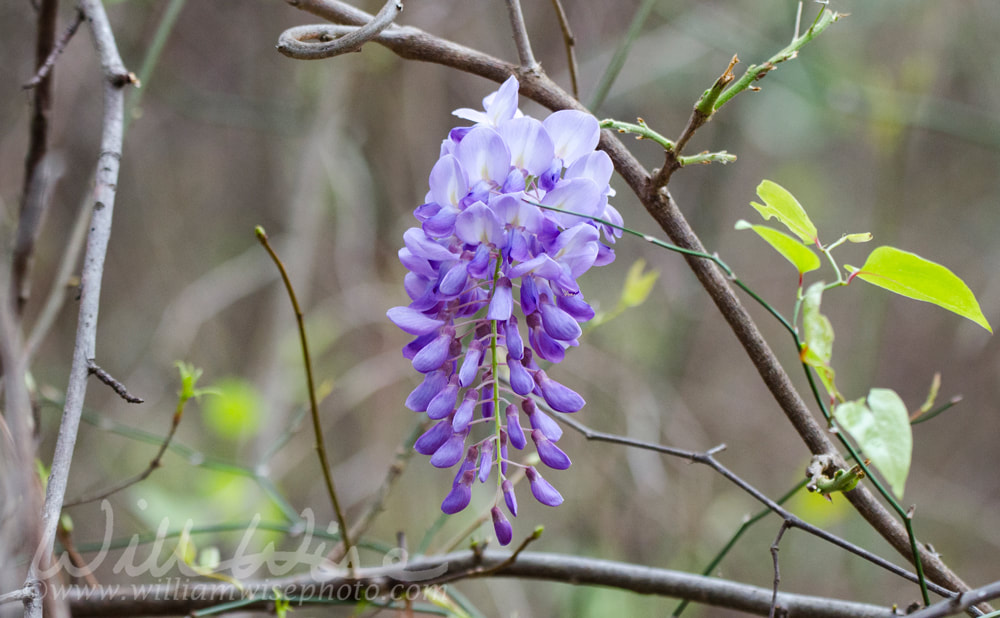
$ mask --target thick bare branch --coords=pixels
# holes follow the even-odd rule
[[[422,587],[462,578],[479,577],[512,577],[560,582],[578,585],[601,585],[640,593],[690,599],[695,602],[767,616],[771,603],[772,591],[768,589],[681,572],[590,558],[544,553],[522,552],[513,563],[502,565],[511,555],[490,550],[479,555],[466,551],[412,561],[403,568],[396,566],[359,570],[357,579],[334,576],[327,579],[298,578],[243,583],[247,592],[271,592],[274,585],[287,597],[320,596],[324,599],[369,598],[395,593],[400,596],[411,586]],[[67,590],[74,616],[121,616],[186,614],[195,610],[243,598],[233,586],[224,584],[186,583],[181,587],[169,585],[147,586],[139,596],[121,588],[120,594],[103,596],[80,588]],[[825,598],[779,593],[776,601],[792,616],[819,618],[887,618],[894,615],[890,608]],[[267,606],[267,601],[241,607],[240,611]]]

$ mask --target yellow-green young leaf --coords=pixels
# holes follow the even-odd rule
[[[620,301],[622,306],[633,308],[638,306],[646,301],[659,275],[657,271],[653,270],[643,273],[646,264],[644,260],[638,259],[632,264],[627,273]]]
[[[937,305],[975,322],[992,333],[992,329],[985,317],[973,293],[963,281],[946,267],[909,252],[888,246],[875,248],[860,269],[850,266],[844,266],[852,273],[851,278],[857,277],[869,283],[907,297]]]
[[[804,336],[803,361],[809,365],[815,368],[828,393],[833,397],[838,397],[838,392],[834,384],[835,373],[830,365],[834,335],[833,327],[828,318],[819,311],[825,283],[817,282],[810,286],[804,295],[802,307],[803,315]]]
[[[771,180],[764,180],[757,188],[757,194],[765,202],[764,206],[755,202],[750,203],[767,221],[774,216],[806,244],[813,244],[818,241],[816,228],[803,208],[790,192]]]
[[[873,235],[867,232],[865,233],[855,233],[846,235],[847,240],[852,243],[863,243],[871,241],[873,239]]]
[[[857,442],[865,457],[869,458],[888,483],[897,497],[902,498],[911,462],[912,448],[912,434],[906,406],[893,390],[872,388],[867,398],[843,403],[835,408],[834,416],[838,422]]]
[[[800,274],[814,270],[820,267],[820,260],[812,250],[791,236],[779,231],[763,225],[754,225],[744,220],[739,220],[734,227],[739,230],[751,229],[755,232],[798,269]]]

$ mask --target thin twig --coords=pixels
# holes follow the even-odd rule
[[[775,614],[777,607],[777,600],[780,581],[780,575],[778,554],[780,542],[785,532],[790,526],[790,522],[786,519],[782,524],[776,537],[770,548],[770,552],[772,556],[774,572],[773,589],[769,614],[769,618],[775,618]]]
[[[74,14],[74,18],[72,22],[55,43],[48,54],[43,63],[37,70],[31,80],[23,85],[23,89],[29,89],[37,87],[50,73],[57,59],[61,55],[81,24],[84,22],[84,14],[78,9]]]
[[[525,71],[532,72],[538,71],[540,67],[533,54],[520,3],[520,0],[506,0],[507,8],[513,36],[521,68]]]
[[[739,62],[738,57],[734,55],[725,70],[695,104],[687,124],[675,142],[674,147],[665,151],[665,160],[663,165],[656,173],[654,177],[650,182],[650,186],[663,187],[667,186],[673,173],[683,165],[680,159],[682,151],[697,130],[710,120],[715,111],[714,104],[725,89],[735,78],[733,71],[734,66]]]
[[[571,91],[574,98],[579,99],[578,68],[575,52],[575,38],[572,33],[566,13],[560,0],[551,0],[558,21],[563,35],[564,44],[566,49],[568,69],[571,83]]]
[[[350,539],[350,533],[337,495],[327,454],[320,420],[311,362],[305,328],[304,315],[300,307],[289,276],[281,260],[270,244],[263,228],[259,226],[255,229],[256,237],[268,253],[279,270],[292,306],[298,327],[301,348],[303,354],[308,394],[316,443],[316,447],[326,486],[338,523],[344,547],[344,554],[350,558],[352,545]],[[352,560],[350,564],[353,571],[354,565]]]
[[[403,10],[403,0],[387,0],[377,15],[366,25],[344,36],[329,33],[325,26],[304,26],[288,29],[280,35],[277,49],[280,53],[293,58],[310,60],[327,58],[349,52],[357,51],[367,42],[374,38],[391,25],[396,16]]]
[[[104,499],[124,489],[140,482],[149,477],[154,471],[162,466],[162,459],[165,453],[169,448],[183,415],[184,407],[189,398],[180,397],[172,417],[171,426],[154,457],[143,471],[108,488],[92,495],[80,497],[65,503],[65,508]]]
[[[799,518],[768,497],[723,465],[714,457],[714,453],[724,449],[724,444],[704,452],[696,452],[595,430],[566,415],[546,410],[560,422],[569,426],[589,440],[600,441],[648,450],[684,459],[696,463],[707,465],[779,516],[791,527],[795,527],[837,546],[866,560],[892,573],[915,583],[919,581],[918,576],[867,550],[838,537]],[[943,587],[932,584],[934,592],[943,596],[951,597],[958,594]],[[539,402],[539,407],[548,407]]]
[[[1000,598],[1000,581],[995,581],[981,587],[964,592],[959,597],[942,601],[910,615],[910,618],[940,618],[959,614],[985,602]]]
[[[121,398],[130,403],[137,404],[143,403],[144,399],[130,394],[125,386],[106,371],[96,364],[95,359],[88,359],[88,373],[97,377],[100,381],[113,389]]]
[[[102,4],[99,0],[79,0],[79,6],[89,23],[102,68],[104,97],[104,110],[100,151],[95,173],[94,208],[81,277],[81,291],[78,324],[64,410],[55,446],[43,512],[42,540],[30,568],[26,585],[35,584],[40,574],[39,558],[52,553],[58,521],[60,517],[87,387],[88,359],[95,358],[99,303],[105,257],[110,236],[122,150],[124,95],[123,86],[134,83],[134,77],[126,69],[117,50],[115,39]],[[41,618],[40,605],[38,610],[30,609],[24,613],[27,618]],[[62,604],[57,604],[57,611],[61,611]]]

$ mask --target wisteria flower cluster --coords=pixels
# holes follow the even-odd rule
[[[414,338],[402,351],[425,379],[407,398],[405,406],[436,421],[415,443],[415,451],[428,456],[433,467],[459,467],[441,509],[453,515],[468,506],[474,481],[487,482],[496,467],[498,488],[491,512],[497,538],[504,546],[512,540],[513,528],[499,506],[501,495],[510,515],[517,516],[517,502],[509,475],[512,467],[524,468],[533,496],[544,505],[558,506],[564,498],[534,467],[511,459],[510,446],[521,452],[532,440],[540,462],[560,471],[572,465],[568,456],[556,445],[563,432],[556,422],[536,405],[537,396],[555,411],[578,412],[586,403],[579,394],[551,378],[539,363],[561,363],[568,347],[577,345],[582,323],[594,317],[594,310],[584,299],[576,280],[591,267],[611,263],[616,230],[590,217],[620,225],[621,216],[608,202],[612,164],[606,153],[595,150],[599,137],[598,121],[591,115],[569,110],[554,112],[543,121],[524,115],[518,108],[518,82],[513,76],[483,101],[484,111],[462,108],[453,114],[476,124],[452,129],[431,172],[425,202],[413,212],[421,226],[407,229],[398,257],[407,270],[404,285],[412,303],[388,310],[387,317]]]

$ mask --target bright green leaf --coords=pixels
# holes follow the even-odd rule
[[[898,498],[902,497],[910,466],[912,450],[912,434],[906,406],[893,390],[872,388],[867,398],[843,403],[835,408],[834,416],[840,425],[854,437],[864,454],[872,462],[889,484]]]
[[[907,297],[937,305],[968,319],[993,332],[972,292],[964,282],[947,268],[912,253],[888,246],[875,248],[860,269],[850,266],[845,267],[852,273],[851,278],[857,277],[869,283]]]
[[[632,264],[627,273],[620,302],[622,306],[632,308],[639,306],[646,301],[659,275],[657,271],[653,270],[643,273],[646,264],[644,260],[638,259]]]
[[[833,328],[828,318],[820,312],[821,299],[825,284],[821,282],[816,282],[808,288],[803,298],[802,310],[804,331],[803,352],[802,361],[815,368],[828,393],[836,398],[839,394],[834,383],[835,373],[830,365],[834,336]]]
[[[757,188],[757,194],[765,202],[765,206],[752,201],[751,205],[767,220],[775,217],[806,244],[814,244],[818,241],[816,228],[802,207],[792,194],[778,184],[765,179]]]
[[[800,274],[818,269],[820,265],[820,259],[812,250],[791,236],[779,231],[763,225],[754,225],[744,220],[738,220],[735,226],[737,230],[751,229],[755,232],[798,269]]]

